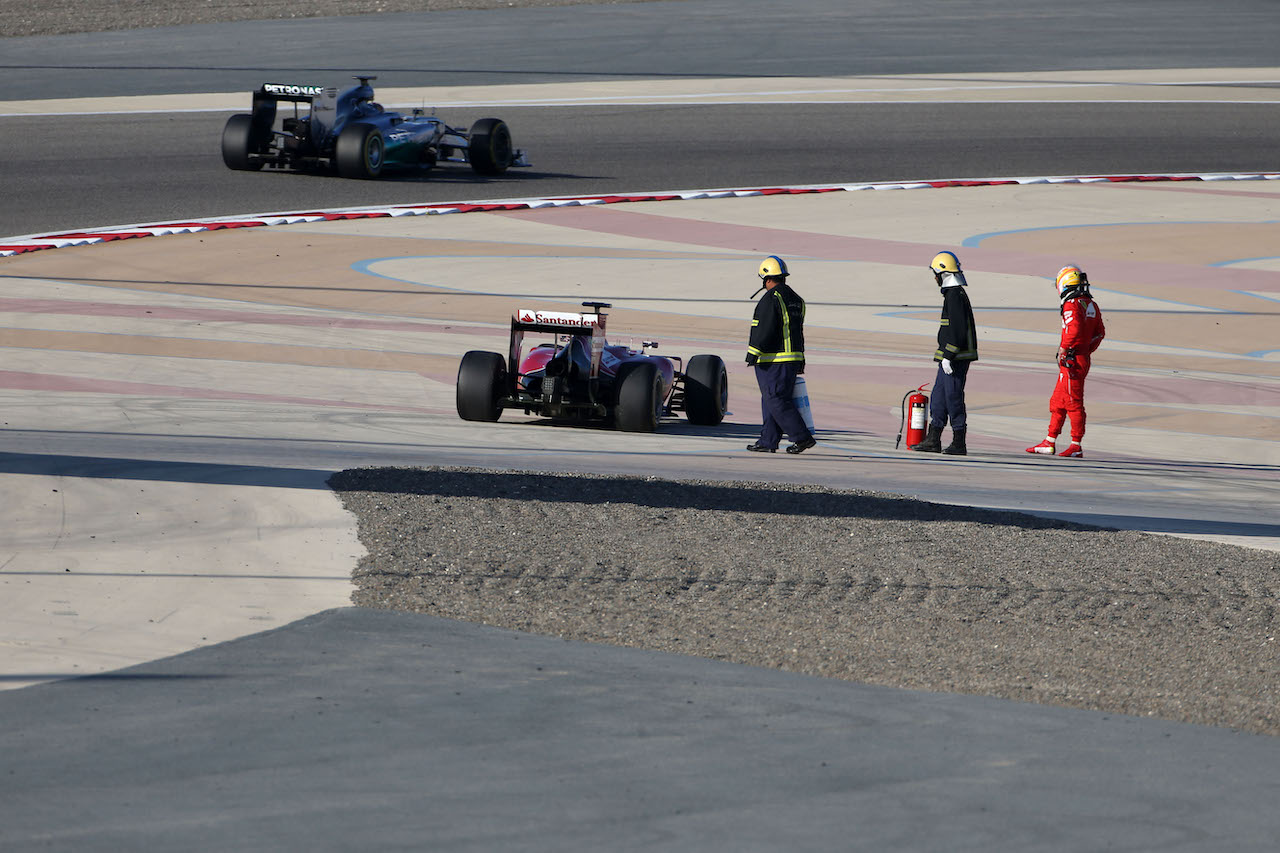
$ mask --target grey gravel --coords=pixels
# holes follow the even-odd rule
[[[1278,554],[1227,545],[1091,527],[1018,514],[932,504],[899,496],[794,485],[432,468],[350,470],[334,475],[329,483],[355,517],[367,553],[354,572],[356,605],[418,612],[578,640],[679,653],[881,685],[971,694],[1229,727],[1256,733],[1280,734],[1280,665],[1276,623]]]
[[[162,2],[131,0],[0,0],[0,37],[67,34],[241,21],[347,16],[384,13],[429,12],[465,9],[497,9],[515,7],[545,7],[579,5],[613,5],[644,0],[487,0],[310,0],[304,3],[297,0],[169,0]]]

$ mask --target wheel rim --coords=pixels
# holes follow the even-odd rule
[[[366,161],[368,166],[371,170],[375,170],[379,169],[382,163],[383,155],[383,142],[380,135],[371,135],[366,146]]]

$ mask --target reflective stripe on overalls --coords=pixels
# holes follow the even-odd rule
[[[796,362],[804,360],[804,352],[792,351],[790,317],[781,295],[775,291],[773,294],[778,302],[782,322],[783,332],[782,351],[775,353],[765,353],[754,347],[748,347],[748,352],[756,356],[758,364],[766,364],[786,362]],[[758,326],[758,321],[753,318],[752,327]],[[802,316],[807,307],[802,310]]]

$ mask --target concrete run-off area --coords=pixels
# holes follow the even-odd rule
[[[1259,181],[1050,184],[763,196],[299,223],[70,247],[0,259],[0,344],[7,357],[0,381],[7,444],[0,484],[7,505],[23,507],[17,534],[6,537],[0,579],[10,611],[3,646],[8,684],[109,669],[271,627],[350,600],[349,573],[362,552],[349,516],[322,484],[328,472],[363,465],[457,465],[801,482],[898,493],[948,503],[1015,509],[1078,521],[1276,548],[1280,341],[1275,317],[1280,309],[1280,185]],[[496,426],[462,423],[453,409],[459,355],[472,348],[504,352],[511,311],[527,307],[571,310],[585,299],[612,302],[608,331],[615,342],[659,339],[663,354],[717,353],[730,365],[730,415],[719,429],[669,423],[652,436],[550,427],[508,412]],[[741,450],[758,428],[758,395],[743,356],[759,257],[784,255],[808,307],[808,383],[821,444],[800,459],[759,457]],[[981,359],[969,377],[969,457],[924,458],[895,447],[903,392],[932,380],[939,297],[926,263],[944,247],[961,256],[979,326]],[[1087,269],[1109,333],[1090,374],[1085,459],[1032,458],[1022,450],[1044,436],[1059,324],[1053,274],[1068,261]]]

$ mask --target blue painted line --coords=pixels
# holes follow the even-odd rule
[[[1084,223],[1069,225],[1034,227],[988,232],[971,236],[962,241],[961,246],[967,248],[974,248],[979,246],[985,239],[1016,234],[1060,230],[1069,230],[1089,228],[1147,225],[1160,224],[1176,224],[1164,222],[1125,222],[1123,223]],[[1205,223],[1175,223],[1179,224],[1207,224]]]
[[[1245,314],[1250,312],[1237,311],[1218,308],[1201,304],[1131,293],[1123,291],[1112,291],[1091,286],[1090,290],[1100,294],[1114,294],[1125,297],[1163,303],[1176,306],[1193,308],[1202,311],[1222,315]],[[1106,309],[1102,306],[1105,314]]]
[[[1264,359],[1269,353],[1280,352],[1280,350],[1265,350],[1237,354],[1186,346],[1175,348],[1181,351],[1201,354],[1206,357],[1227,359],[1242,358],[1255,358]],[[1026,334],[1043,334],[1049,341],[1057,340],[1058,332],[1052,329],[1043,332],[1018,328],[1002,327],[990,324],[984,324],[984,328],[1002,331]],[[902,318],[936,325],[937,321],[910,316],[914,311],[905,312],[886,312],[874,315],[880,317]],[[1250,312],[1220,311],[1213,309],[1205,309],[1221,316],[1242,315],[1248,316]],[[1011,309],[982,308],[984,314],[1029,310],[1015,308]],[[1114,344],[1146,346],[1146,342],[1137,343],[1118,339],[1108,338]]]
[[[1220,261],[1209,264],[1208,266],[1215,267],[1224,267],[1237,264],[1261,261],[1267,261],[1280,259],[1280,256],[1260,256],[1262,257],[1246,258]]]
[[[413,280],[378,272],[372,269],[373,265],[386,262],[407,261],[436,262],[454,260],[525,260],[548,261],[571,260],[646,262],[664,261],[685,263],[701,261],[717,262],[728,261],[743,261],[744,254],[715,257],[671,257],[667,258],[648,256],[625,257],[580,255],[560,256],[514,254],[510,255],[466,255],[445,254],[441,255],[403,256],[391,256],[367,259],[353,263],[350,268],[354,271],[369,276],[407,284],[457,292],[473,293],[479,295],[508,295]]]
[[[391,256],[367,259],[353,263],[349,268],[358,273],[385,280],[449,292],[516,299],[551,299],[557,301],[573,301],[589,295],[592,291],[584,289],[583,294],[547,296],[470,289],[408,279],[375,271],[372,266],[381,262],[404,261],[435,262],[453,260],[525,260],[541,261],[556,260],[624,261],[630,263],[664,261],[686,264],[692,261],[724,262],[729,260],[739,264],[746,258],[758,257],[755,253],[749,253],[705,257],[603,256],[577,255],[568,256],[528,255],[451,255]],[[657,297],[645,297],[629,300],[625,296],[613,297],[615,308],[628,302],[640,304],[634,310],[654,310],[643,303],[661,302],[669,305],[670,301]],[[707,315],[671,311],[668,306],[662,311],[677,316],[703,318]],[[753,276],[745,276],[743,289],[748,293],[758,283]],[[701,300],[691,297],[680,301],[729,302],[723,298]],[[743,303],[750,306],[751,302],[744,294]],[[830,262],[804,258],[805,262]],[[720,319],[734,319],[721,314]],[[672,340],[690,340],[686,338],[672,338]],[[836,261],[833,263],[851,263],[848,261]]]
[[[989,238],[1015,234],[1068,229],[1150,226],[1185,225],[1229,225],[1235,223],[1214,221],[1137,221],[1133,222],[1105,223],[1083,223],[1068,225],[1035,227],[983,233],[971,236],[962,241],[961,246],[968,248],[978,247],[983,241]],[[1274,220],[1249,224],[1275,224]]]
[[[1191,308],[1197,311],[1225,316],[1238,315],[1248,315],[1252,312],[1225,309],[1182,301],[1131,293],[1123,291],[1113,291],[1101,288],[1091,287],[1092,291],[1100,295],[1115,295],[1133,299],[1145,300],[1185,308]],[[984,306],[980,309],[983,314],[1015,311],[1041,310],[1041,307],[1019,307],[1007,308]],[[932,309],[928,307],[914,310],[885,312],[874,316],[897,317]],[[1136,309],[1107,309],[1100,299],[1099,304],[1103,306],[1104,313],[1146,313]],[[1052,310],[1052,305],[1041,306],[1047,311]],[[1050,281],[1045,276],[1044,281]]]
[[[1280,297],[1267,295],[1245,291],[1236,290],[1234,291],[1229,291],[1241,295],[1266,301],[1271,302],[1280,302]]]

